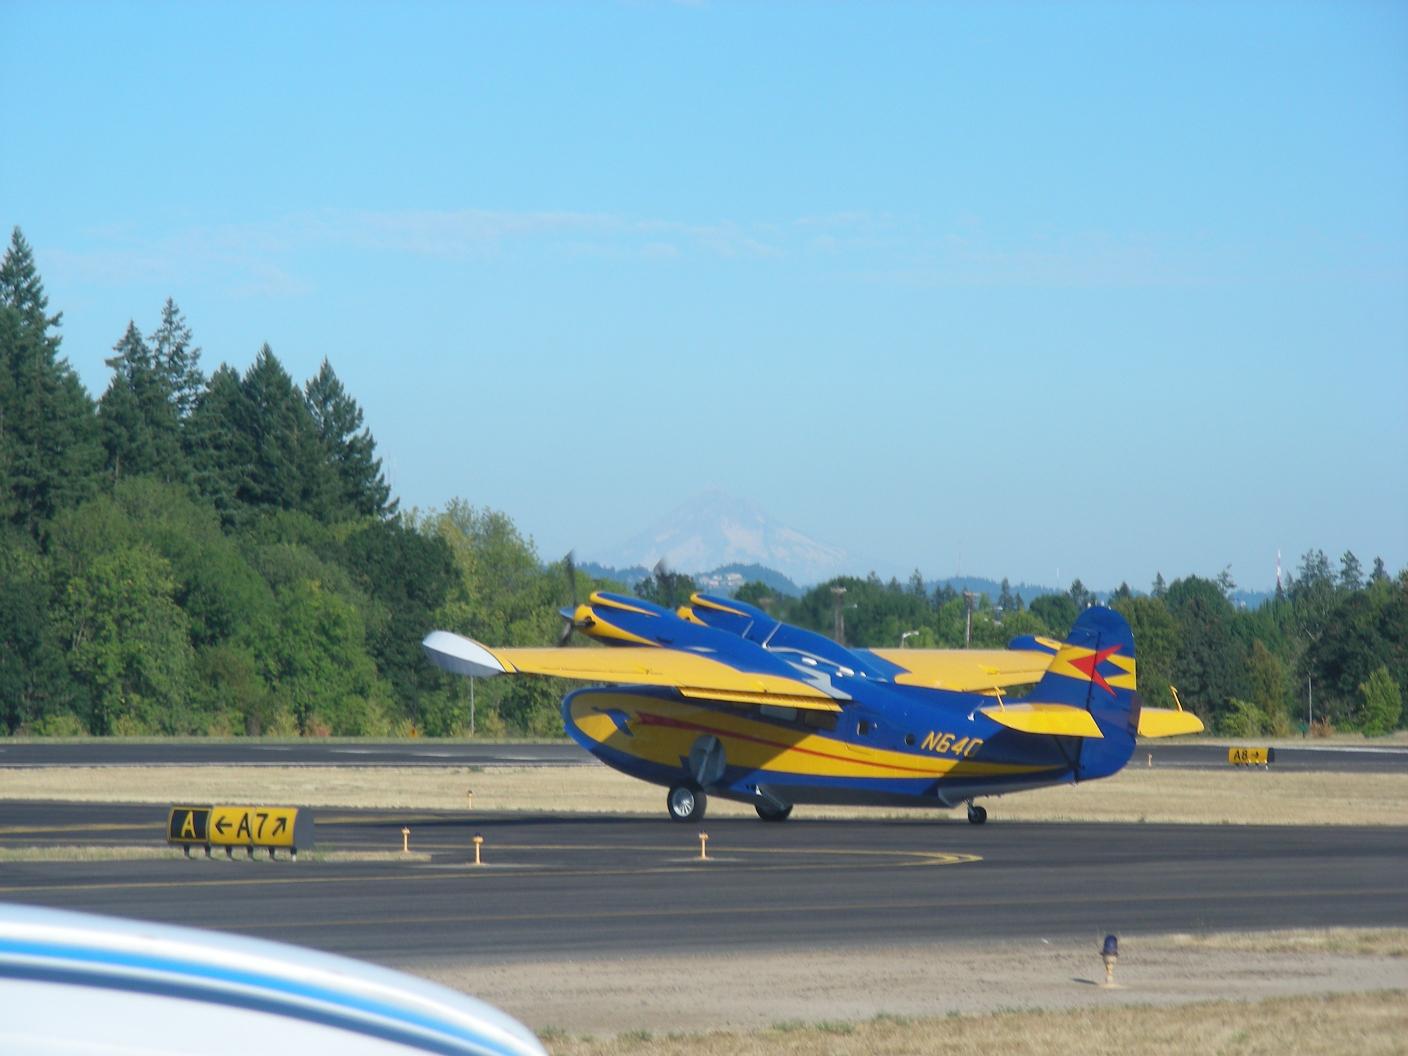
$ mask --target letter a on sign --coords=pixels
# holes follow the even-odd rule
[[[180,835],[181,839],[198,839],[194,821],[194,811],[185,811],[185,819],[182,825]]]

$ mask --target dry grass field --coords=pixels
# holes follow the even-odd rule
[[[180,802],[286,802],[303,806],[456,810],[472,810],[571,813],[663,814],[664,790],[626,777],[600,764],[570,767],[404,768],[190,766],[0,769],[0,799],[175,803]],[[1131,765],[1114,777],[1077,786],[1058,787],[986,801],[992,820],[1127,821],[1229,824],[1335,824],[1408,825],[1408,773],[1345,773],[1244,770],[1181,770]],[[885,811],[871,808],[799,807],[798,817],[961,816],[938,810]],[[752,816],[750,808],[714,798],[709,808],[712,815]]]
[[[923,1019],[883,1016],[861,1023],[836,1022],[784,1025],[747,1033],[659,1034],[641,1031],[604,1038],[584,1038],[548,1033],[543,1040],[553,1056],[702,1056],[724,1052],[736,1056],[977,1056],[1079,1053],[1083,1056],[1184,1056],[1193,1052],[1232,1056],[1384,1056],[1408,1052],[1408,993],[1400,991],[1275,999],[1253,1002],[1212,1002],[1169,1008],[1131,1007],[962,1015]]]

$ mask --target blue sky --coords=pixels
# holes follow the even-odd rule
[[[0,89],[8,101],[0,179],[0,223],[24,229],[63,324],[64,351],[96,397],[108,383],[103,361],[131,317],[149,333],[168,295],[184,309],[210,369],[225,360],[243,371],[265,340],[298,379],[327,357],[361,403],[403,504],[433,508],[456,496],[507,511],[549,557],[575,546],[586,559],[705,488],[721,488],[854,555],[857,571],[964,573],[1109,586],[1224,568],[1246,587],[1268,587],[1278,547],[1290,565],[1310,546],[1408,565],[1408,7],[1397,3],[1111,4],[77,4],[0,4]]]

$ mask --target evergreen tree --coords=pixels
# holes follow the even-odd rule
[[[107,470],[114,481],[128,476],[148,474],[170,482],[185,478],[185,460],[181,446],[180,423],[166,376],[154,364],[152,352],[144,342],[134,323],[130,322],[126,332],[114,347],[115,355],[105,362],[115,373],[98,406],[99,427],[107,457]]]
[[[1387,572],[1384,561],[1381,557],[1375,556],[1374,563],[1370,578],[1370,584],[1377,584],[1387,582],[1390,578]]]
[[[1082,610],[1094,604],[1097,600],[1094,594],[1085,587],[1080,579],[1076,578],[1069,589],[1069,595],[1077,610]]]
[[[0,390],[0,468],[4,485],[0,500],[0,514],[37,537],[58,509],[81,500],[96,484],[100,458],[91,401],[68,362],[59,355],[61,314],[47,315],[48,304],[30,247],[17,227],[0,267]]]
[[[184,421],[189,418],[198,403],[205,384],[204,376],[199,365],[200,349],[193,344],[192,335],[184,317],[172,299],[168,297],[163,307],[161,321],[158,327],[148,339],[154,368],[163,377],[178,419]]]
[[[210,378],[183,431],[183,440],[192,470],[192,479],[197,492],[214,506],[226,528],[233,526],[242,507],[240,500],[252,462],[252,444],[243,427],[250,416],[246,397],[238,375],[231,367],[222,364]]]
[[[251,462],[238,497],[246,504],[257,507],[298,510],[324,520],[336,505],[337,482],[327,460],[324,445],[304,398],[266,343],[240,382],[245,399],[240,427],[250,448]]]
[[[1005,614],[1014,610],[1014,599],[1008,578],[1004,576],[1001,581],[999,595],[997,605]]]
[[[304,393],[308,408],[338,480],[339,505],[359,515],[385,517],[394,512],[398,503],[389,500],[390,490],[382,475],[380,459],[374,457],[375,443],[368,429],[363,427],[363,412],[355,400],[346,393],[326,357],[317,375],[306,383]]]
[[[1160,572],[1156,572],[1156,576],[1151,589],[1151,594],[1154,598],[1161,599],[1165,597],[1167,588],[1164,578]]]
[[[1363,585],[1362,567],[1360,561],[1352,551],[1347,550],[1341,557],[1341,570],[1339,578],[1339,589],[1352,592],[1361,589]]]
[[[1230,600],[1233,593],[1236,589],[1236,584],[1231,573],[1231,565],[1227,564],[1216,578],[1216,582],[1223,595]]]

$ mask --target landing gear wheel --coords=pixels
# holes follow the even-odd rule
[[[987,819],[987,812],[984,807],[970,803],[967,810],[967,818],[970,824],[981,825],[985,823]]]
[[[707,804],[707,795],[695,785],[677,785],[670,789],[667,796],[667,806],[671,819],[677,822],[693,822],[701,820],[704,816]]]
[[[759,817],[765,822],[781,822],[787,820],[792,810],[792,805],[788,804],[780,808],[764,800],[757,800],[755,804],[755,809]]]

